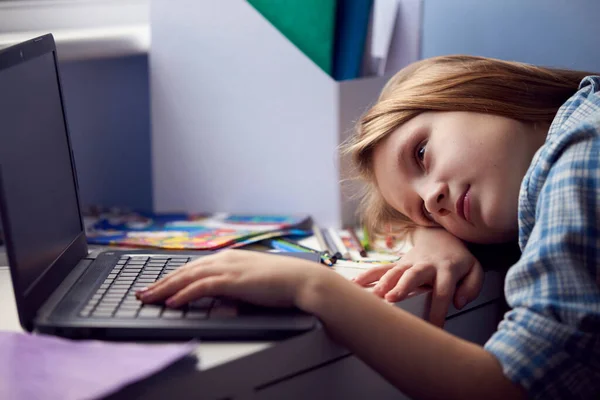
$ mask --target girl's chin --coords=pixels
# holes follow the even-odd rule
[[[474,228],[466,232],[448,231],[458,238],[468,242],[479,244],[495,244],[509,242],[518,239],[518,230],[505,228],[497,229],[480,229]]]

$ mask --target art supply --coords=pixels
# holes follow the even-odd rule
[[[344,256],[345,259],[358,260],[362,258],[359,253],[359,249],[352,237],[347,229],[335,230],[347,252],[347,256]]]
[[[23,400],[35,399],[62,400],[88,399],[103,398],[134,382],[141,380],[159,371],[192,352],[195,347],[195,343],[165,344],[130,344],[93,341],[76,341],[43,335],[8,332],[0,332],[0,399]]]
[[[272,239],[264,242],[267,244],[272,248],[280,251],[289,252],[303,252],[316,253],[320,254],[321,258],[321,262],[328,266],[332,266],[333,264],[328,255],[321,251],[316,250],[302,245],[298,243],[292,242],[281,238]]]
[[[219,213],[195,215],[191,214],[162,214],[135,212],[118,212],[107,210],[88,217],[96,221],[85,227],[88,243],[94,244],[167,249],[172,250],[214,250],[229,247],[240,247],[269,238],[300,233],[307,234],[312,224],[312,219],[306,215],[251,215]]]
[[[371,247],[369,239],[369,234],[365,226],[363,226],[362,231],[361,243],[363,247],[366,251],[368,251],[372,248]]]
[[[329,249],[326,243],[320,228],[315,224],[313,226],[313,234],[316,238],[321,250],[325,252],[325,253],[332,254],[331,251],[333,249]]]
[[[331,257],[334,261],[333,262],[335,263],[335,260],[343,258],[342,254],[341,253],[332,238],[328,230],[329,229],[324,229],[323,228],[322,233],[324,239],[327,244],[327,246],[330,250]]]
[[[319,253],[316,250],[310,249],[304,246],[294,243],[281,239],[273,239],[268,242],[272,248],[283,251],[290,252],[306,252]]]
[[[340,236],[337,229],[333,228],[329,228],[329,232],[332,239],[338,251],[342,256],[343,259],[351,259],[349,252],[343,241]]]
[[[366,250],[358,237],[355,232],[354,228],[350,227],[347,230],[347,231],[351,237],[355,245],[358,250],[361,257],[367,257],[367,253]]]

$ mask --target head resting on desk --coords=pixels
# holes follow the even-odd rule
[[[548,68],[481,57],[457,55],[431,58],[414,63],[401,70],[387,82],[378,100],[359,120],[355,134],[343,147],[343,152],[351,155],[358,178],[367,184],[360,210],[363,221],[370,231],[375,233],[396,232],[416,226],[441,226],[461,239],[479,243],[498,243],[516,239],[518,196],[520,185],[535,153],[544,142],[550,125],[560,106],[577,91],[580,81],[591,73]]]

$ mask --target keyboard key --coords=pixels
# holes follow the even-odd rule
[[[128,265],[124,267],[124,272],[129,272],[140,271],[143,269],[143,265]]]
[[[86,303],[85,307],[91,307],[91,308],[95,307],[98,302],[98,300],[93,300],[95,301],[90,300]]]
[[[136,311],[136,312],[141,308],[141,304],[121,304],[118,308],[119,311],[122,310]]]
[[[149,286],[145,283],[143,282],[135,282],[131,288],[131,291],[135,292],[136,291],[143,288]]]
[[[151,261],[147,263],[146,264],[147,267],[162,267],[167,263],[166,260],[164,261]]]
[[[108,297],[110,298],[104,298],[98,303],[101,305],[116,305],[120,303],[122,299],[118,298],[112,298]]]
[[[113,289],[111,288],[105,295],[105,297],[121,298],[124,297],[127,292],[127,289]]]
[[[82,317],[88,317],[90,316],[93,309],[93,306],[86,306],[80,311],[79,315]]]
[[[118,281],[113,284],[112,288],[124,289],[128,289],[132,286],[133,282],[134,281]]]
[[[154,278],[140,278],[135,282],[138,283],[142,283],[148,285],[153,283],[158,279]]]
[[[134,305],[141,306],[142,304],[142,302],[138,300],[134,297],[128,297],[123,300],[122,304]]]
[[[115,313],[115,317],[118,318],[135,318],[137,314],[137,309],[133,310],[127,309],[120,309]]]
[[[112,317],[113,312],[108,310],[100,310],[97,309],[92,313],[92,317],[99,317],[103,318]]]
[[[178,262],[187,263],[189,261],[189,257],[172,257],[171,259],[170,257],[170,262]]]
[[[165,309],[162,314],[160,318],[173,319],[178,319],[183,317],[183,310],[169,309]]]
[[[124,278],[127,277],[132,277],[134,278],[138,276],[138,273],[134,272],[122,272],[119,276]]]
[[[122,295],[105,295],[107,296],[103,297],[102,301],[110,301],[115,300],[119,302],[125,297]]]
[[[161,306],[151,305],[144,305],[140,311],[139,310],[138,318],[158,318],[160,315],[163,309]]]

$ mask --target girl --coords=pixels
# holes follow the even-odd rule
[[[319,317],[329,332],[411,398],[597,398],[600,393],[600,218],[600,78],[579,72],[537,67],[520,63],[468,56],[447,56],[420,61],[402,70],[388,82],[376,104],[362,118],[349,150],[369,190],[362,207],[365,221],[375,232],[388,225],[411,230],[415,247],[395,266],[374,268],[355,280],[361,285],[379,280],[375,292],[389,300],[400,298],[420,284],[431,283],[436,304],[430,313],[439,326],[456,287],[454,302],[459,307],[477,295],[481,284],[481,268],[462,241],[478,243],[498,243],[518,239],[522,254],[506,275],[505,292],[510,310],[484,348],[454,336],[383,301],[321,265],[275,255],[241,251],[226,251],[198,260],[138,293],[144,303],[166,299],[168,307],[178,307],[198,297],[224,295],[268,306],[296,306]]]

